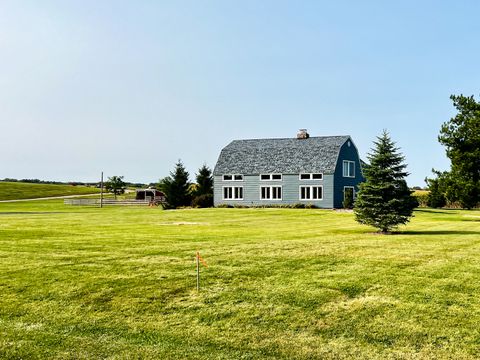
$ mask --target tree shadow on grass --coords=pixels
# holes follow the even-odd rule
[[[420,231],[412,230],[408,230],[406,231],[402,231],[394,232],[394,234],[401,235],[480,235],[480,231],[460,230],[418,230]]]
[[[431,209],[420,209],[418,208],[413,211],[415,212],[430,213],[434,214],[451,215],[449,212],[450,211],[460,210],[458,209],[444,209],[443,211]]]

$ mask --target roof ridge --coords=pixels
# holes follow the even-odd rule
[[[231,141],[242,141],[261,140],[307,140],[305,139],[298,139],[294,137],[291,137],[287,138],[260,138],[240,139],[235,139]],[[350,137],[350,135],[325,135],[323,136],[311,136],[308,138],[306,139],[310,139],[329,138],[333,138]]]

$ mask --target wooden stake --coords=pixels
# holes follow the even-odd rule
[[[196,257],[196,261],[197,279],[197,291],[200,291],[200,258],[199,252],[197,250]]]

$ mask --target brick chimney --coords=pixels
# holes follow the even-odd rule
[[[307,129],[299,129],[299,132],[297,134],[297,139],[308,139],[309,137],[309,133],[308,135]]]

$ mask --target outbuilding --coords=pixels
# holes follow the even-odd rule
[[[165,194],[162,192],[156,189],[152,188],[148,188],[144,189],[136,189],[136,200],[150,202],[164,202],[165,200]]]

